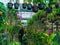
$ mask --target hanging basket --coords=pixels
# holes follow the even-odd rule
[[[38,4],[38,8],[41,10],[44,9],[44,4],[42,3],[40,4]]]
[[[27,5],[26,3],[23,3],[22,6],[23,9],[26,9]]]
[[[59,4],[55,4],[55,8],[59,8]]]
[[[19,8],[19,3],[14,3],[14,8],[17,9]]]
[[[8,9],[12,9],[13,7],[13,3],[9,2],[7,5]]]
[[[30,10],[32,9],[32,4],[27,4],[27,9]]]
[[[32,11],[36,13],[37,11],[38,13],[38,6],[34,5],[33,4]]]
[[[51,13],[52,11],[52,7],[47,7],[46,9],[46,13]]]

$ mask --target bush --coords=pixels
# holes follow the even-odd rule
[[[21,45],[21,43],[19,42],[12,42],[8,45]]]

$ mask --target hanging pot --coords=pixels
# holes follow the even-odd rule
[[[23,3],[22,6],[23,9],[26,9],[27,5],[26,3]]]
[[[39,2],[38,7],[40,10],[44,9],[44,4],[42,3],[40,4]]]
[[[55,8],[59,8],[59,4],[55,4]]]
[[[46,9],[46,13],[51,13],[52,11],[52,7],[47,7]]]
[[[17,9],[19,8],[19,3],[14,3],[14,8]]]
[[[38,6],[37,5],[33,5],[32,7],[32,11],[36,13],[37,11],[38,13]]]
[[[32,4],[27,4],[27,9],[30,10],[31,10],[32,6]]]
[[[11,9],[13,8],[13,3],[9,2],[7,5],[8,8]]]

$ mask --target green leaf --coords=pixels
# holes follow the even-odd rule
[[[54,34],[51,34],[49,38],[50,40],[55,39],[53,38],[57,35],[53,33]]]
[[[21,43],[19,42],[12,42],[8,45],[21,45]]]

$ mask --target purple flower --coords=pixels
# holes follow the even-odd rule
[[[22,18],[22,16],[18,15],[17,16],[18,18]]]
[[[17,12],[17,16],[18,18],[22,18],[22,17],[19,12]]]
[[[48,34],[52,34],[53,32],[53,30],[48,30]]]

